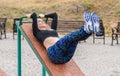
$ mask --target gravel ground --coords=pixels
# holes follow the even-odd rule
[[[96,42],[97,43],[93,44],[92,39],[92,37],[89,38],[85,41],[87,42],[82,42],[78,44],[75,54],[73,58],[80,68],[85,75],[86,76],[120,76],[120,45],[118,45],[114,43],[114,46],[111,46],[111,38],[107,37],[106,38],[106,43],[104,46],[102,39],[96,40]],[[8,33],[7,35],[7,39],[4,39],[0,40],[0,68],[6,72],[7,76],[17,76],[17,42],[16,38],[14,41],[12,38],[12,33]],[[37,58],[27,43],[26,40],[22,40],[22,76],[41,76],[41,65]]]

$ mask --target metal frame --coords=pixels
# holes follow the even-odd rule
[[[32,44],[31,44],[23,31],[20,26],[23,24],[21,23],[30,23],[32,22],[28,21],[23,22],[23,18],[27,18],[28,17],[24,16],[20,18],[20,21],[17,21],[15,22],[17,27],[17,47],[18,61],[18,76],[22,76],[22,64],[21,66],[22,62],[22,58],[21,53],[22,55],[21,50],[22,52],[21,47],[21,35],[23,35],[23,36],[29,45],[32,49],[35,54],[40,62],[41,62],[42,66],[42,76],[46,76],[46,72],[47,72],[49,76],[51,76],[49,72],[46,68],[46,67],[43,62],[41,58],[40,58],[38,54],[33,47]],[[47,20],[47,19],[46,18],[46,20]]]
[[[7,37],[6,36],[6,26],[7,18],[0,18],[0,39],[2,39],[2,34],[4,34],[5,36],[5,40]]]
[[[103,30],[103,34],[99,36],[97,36],[94,32],[93,35],[93,43],[95,43],[95,39],[103,39],[103,44],[105,44],[105,29],[103,25],[103,21],[101,19],[100,21],[100,29]]]
[[[102,36],[96,36],[94,33],[93,36],[93,43],[95,43],[95,39],[103,39],[103,44],[105,44],[105,34]]]
[[[112,28],[112,33],[111,35],[112,39],[111,44],[113,47],[113,42],[115,39],[118,45],[119,43],[118,39],[120,35],[120,23],[119,21],[117,27]]]

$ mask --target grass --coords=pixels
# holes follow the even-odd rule
[[[117,25],[117,23],[120,19],[120,1],[118,0],[76,0],[78,1],[74,0],[22,0],[24,1],[16,0],[1,0],[0,3],[0,16],[2,17],[6,17],[8,18],[7,25],[7,30],[10,32],[12,30],[13,18],[17,18],[25,15],[29,13],[31,13],[35,11],[36,12],[39,14],[40,13],[44,13],[57,12],[59,17],[59,19],[76,19],[83,20],[83,8],[88,10],[92,12],[94,11],[98,13],[101,19],[103,20],[106,32],[106,34],[108,34],[109,35],[111,31],[111,28]]]

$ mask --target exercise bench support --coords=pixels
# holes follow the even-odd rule
[[[77,65],[73,60],[73,59],[68,62],[69,63],[61,64],[55,64],[50,61],[47,55],[46,50],[44,47],[44,46],[41,45],[33,35],[32,30],[32,24],[28,21],[23,21],[24,18],[28,18],[24,16],[25,17],[21,17],[19,22],[16,22],[17,28],[17,34],[18,32],[17,36],[18,38],[17,42],[18,56],[18,76],[22,76],[22,70],[21,70],[22,68],[21,63],[22,65],[21,58],[21,50],[22,52],[21,47],[21,36],[22,34],[25,38],[25,39],[28,43],[37,57],[40,62],[41,62],[42,66],[42,76],[46,76],[46,72],[47,72],[49,76],[84,76],[84,75],[81,71]]]

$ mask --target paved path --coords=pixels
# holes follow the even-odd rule
[[[120,76],[120,45],[116,45],[114,42],[115,45],[113,46],[109,45],[111,44],[111,38],[106,38],[106,44],[104,45],[102,40],[96,40],[96,42],[94,45],[92,42],[92,37],[91,37],[85,42],[81,42],[78,46],[76,50],[75,54],[73,58],[76,62],[82,71],[84,72],[85,76]],[[7,39],[0,40],[0,68],[3,70],[7,73],[7,76],[17,76],[17,41],[12,39],[12,34],[7,34]],[[22,40],[22,72],[22,76],[41,76],[41,65],[39,61],[37,59],[35,55],[32,51],[28,44],[27,44],[25,40]]]

